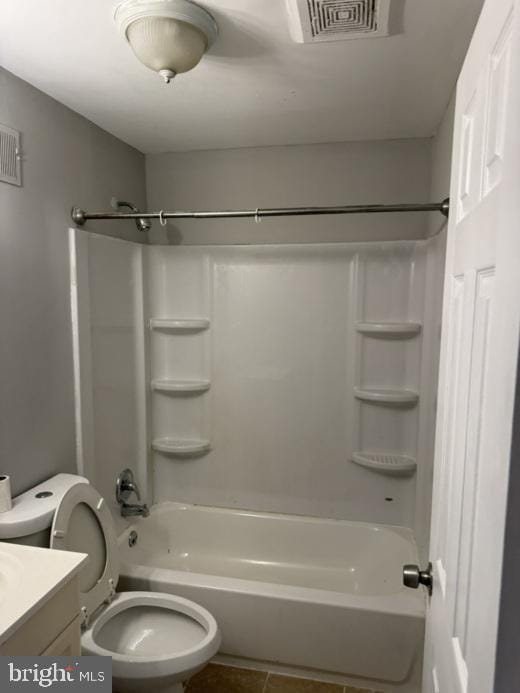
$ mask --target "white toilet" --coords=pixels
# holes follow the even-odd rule
[[[51,548],[87,553],[90,559],[80,576],[80,595],[83,618],[83,630],[81,640],[82,654],[111,656],[113,664],[113,688],[121,693],[160,691],[175,693],[183,691],[182,684],[203,667],[218,651],[221,639],[217,623],[211,614],[198,604],[173,595],[144,591],[115,593],[119,575],[118,546],[114,523],[106,502],[86,479],[74,475],[60,474],[19,497],[12,510],[5,514],[0,525],[0,539],[36,545],[49,542]]]

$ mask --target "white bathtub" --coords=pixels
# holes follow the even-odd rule
[[[122,536],[120,542],[122,558],[120,589],[143,589],[167,592],[192,599],[209,609],[217,619],[223,634],[222,654],[392,683],[405,682],[419,658],[422,647],[425,604],[423,591],[412,591],[401,586],[402,564],[417,562],[417,554],[411,531],[407,529],[331,520],[163,503],[153,508],[149,518],[137,520]],[[128,539],[130,530],[138,531],[138,543],[130,549]]]

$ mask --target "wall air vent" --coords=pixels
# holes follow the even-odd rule
[[[306,43],[387,36],[389,32],[388,28],[390,0],[286,0],[290,21],[291,34],[294,40],[301,43]]]
[[[4,182],[20,186],[21,184],[21,167],[20,144],[20,133],[4,125],[0,124],[0,182]]]

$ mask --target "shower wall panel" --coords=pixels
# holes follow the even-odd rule
[[[174,500],[182,502],[414,526],[417,484],[430,484],[432,449],[425,441],[423,416],[430,415],[435,388],[422,365],[423,339],[431,340],[433,315],[427,312],[428,242],[399,243],[314,245],[163,247],[144,247],[149,288],[145,320],[155,326],[149,330],[150,380],[154,388],[149,402],[154,501]],[[416,459],[418,472],[396,474],[357,465],[351,459],[359,451]],[[422,327],[416,335],[364,334],[357,323],[418,323]],[[372,393],[417,393],[418,403],[373,402],[356,398],[355,390]],[[207,319],[209,325],[189,321]]]
[[[126,467],[132,468],[137,475],[145,492],[147,488],[146,394],[148,385],[147,367],[148,359],[144,352],[143,282],[141,245],[90,233],[72,228],[69,233],[71,268],[71,281],[75,382],[77,456],[79,473],[87,476],[109,503],[116,519],[121,520],[114,496],[116,476]]]

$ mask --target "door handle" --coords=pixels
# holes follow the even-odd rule
[[[431,597],[433,584],[432,571],[432,563],[430,562],[426,570],[420,570],[418,565],[414,564],[408,564],[403,566],[403,584],[407,587],[414,589],[417,589],[421,585],[426,586]]]

